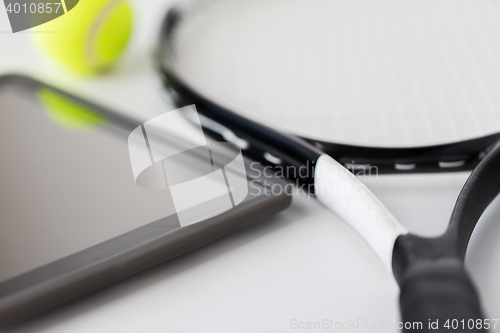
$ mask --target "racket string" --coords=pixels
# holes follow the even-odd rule
[[[314,0],[306,5],[301,1],[275,1],[230,2],[222,15],[213,14],[210,22],[201,20],[185,41],[192,45],[184,50],[199,56],[181,54],[181,69],[187,72],[188,83],[212,99],[253,119],[294,133],[326,140],[368,145],[405,146],[435,144],[476,137],[492,133],[500,129],[500,115],[496,108],[500,102],[500,65],[495,59],[500,46],[492,27],[498,27],[496,5],[479,1],[437,1],[431,4],[419,1],[403,2],[396,1],[347,3]],[[215,13],[220,9],[206,8]]]

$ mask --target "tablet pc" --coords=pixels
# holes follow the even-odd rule
[[[248,160],[244,159],[248,192],[239,204],[219,214],[213,214],[194,223],[183,224],[173,201],[172,192],[164,189],[149,189],[138,186],[132,173],[128,138],[134,130],[143,126],[140,121],[131,119],[49,85],[24,76],[12,75],[0,77],[0,316],[0,327],[12,324],[45,311],[199,247],[286,208],[292,202],[288,191],[270,191],[273,185],[286,186],[286,182],[260,170]]]

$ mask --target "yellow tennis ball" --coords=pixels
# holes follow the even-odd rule
[[[95,74],[109,69],[117,60],[124,51],[129,39],[132,29],[133,18],[131,6],[127,0],[81,0],[74,8],[63,15],[38,27],[38,33],[34,34],[37,44],[47,53],[68,69],[81,74]]]

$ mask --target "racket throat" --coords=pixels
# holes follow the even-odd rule
[[[399,236],[407,233],[406,228],[402,226],[390,212],[370,190],[355,176],[343,166],[325,153],[317,160],[314,180],[316,197],[322,204],[334,212],[351,225],[371,246],[386,266],[391,270],[393,249],[396,240]]]
[[[454,262],[459,263],[463,266],[463,257],[460,252],[456,237],[449,232],[439,237],[431,238],[420,237],[412,234],[401,235],[396,240],[394,245],[392,263],[392,268],[396,281],[401,285],[408,273],[417,267],[431,263],[438,265],[441,263]]]

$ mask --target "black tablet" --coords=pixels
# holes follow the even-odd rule
[[[22,76],[0,76],[0,327],[15,323],[192,250],[286,208],[292,202],[285,183],[244,160],[247,191],[235,205],[235,199],[231,197],[232,208],[216,213],[205,211],[215,205],[201,202],[190,211],[198,214],[197,219],[183,224],[184,215],[176,208],[172,192],[165,188],[150,188],[138,186],[138,177],[134,176],[134,163],[131,159],[130,140],[131,133],[145,130],[145,126],[139,121],[125,117],[41,82]],[[146,153],[151,154],[151,144],[145,136]],[[211,153],[212,167],[216,167]],[[187,160],[178,158],[177,164]],[[183,171],[191,166],[180,166]],[[231,175],[224,173],[226,181]]]

